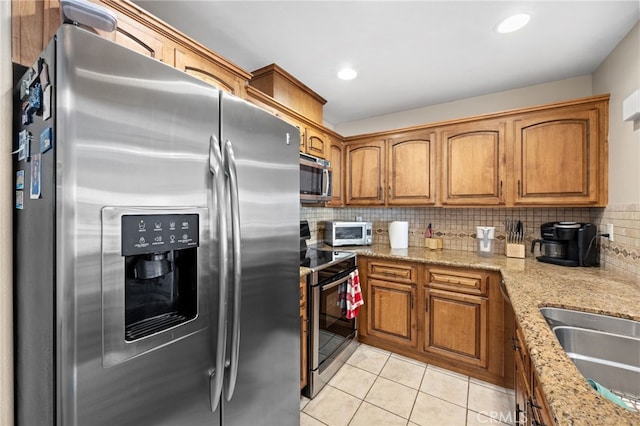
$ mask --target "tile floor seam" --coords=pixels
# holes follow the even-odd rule
[[[409,416],[407,425],[408,424],[409,424],[411,417],[412,416],[415,409],[416,404],[418,395],[419,395],[422,388],[422,383],[424,382],[427,372],[427,370],[428,364],[425,364],[425,369],[423,373],[422,378],[418,387],[418,391],[415,398]]]
[[[408,424],[411,420],[389,410],[372,403],[368,401],[362,400],[362,402],[359,408],[358,409],[366,402],[368,404],[377,408],[393,415],[401,418],[405,420],[406,420]],[[353,421],[353,418],[352,418],[347,426]],[[356,413],[357,415],[357,410]],[[355,413],[354,416],[355,418]],[[370,425],[373,426],[375,425]]]
[[[402,418],[406,420],[408,425],[410,419],[412,410],[415,405],[416,399],[420,389],[414,389],[401,383],[389,378],[380,375],[384,369],[384,368],[391,357],[390,355],[383,367],[380,371],[376,378],[373,385],[369,389],[362,401],[374,406],[385,411]],[[369,394],[373,388],[376,382],[380,378],[402,386],[408,389],[413,390],[417,390],[412,406],[412,408],[407,418],[397,413],[391,411],[373,403],[369,401],[366,401],[366,398]]]
[[[454,402],[448,400],[438,396],[430,394],[430,393],[419,390],[418,393],[422,393],[430,397],[432,397],[448,403],[454,405],[458,407],[463,408],[468,410],[468,403],[464,406]]]
[[[353,414],[349,419],[347,423],[347,426],[349,426],[354,419],[356,415],[362,406],[364,402],[364,399],[362,399],[361,398],[360,403],[356,409]]]
[[[303,410],[302,412],[306,415],[310,417],[316,421],[326,426],[331,426],[317,418],[312,415],[308,413]]]

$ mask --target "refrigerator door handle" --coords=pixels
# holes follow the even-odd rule
[[[232,143],[226,139],[224,146],[224,155],[223,159],[226,172],[229,180],[230,198],[231,207],[233,264],[233,313],[232,332],[230,353],[229,373],[225,375],[225,392],[227,401],[230,401],[234,392],[237,378],[240,343],[241,299],[241,292],[242,274],[240,222],[239,195],[235,156],[233,150]]]
[[[215,413],[221,397],[224,377],[224,363],[226,348],[227,301],[226,297],[228,290],[227,270],[228,266],[227,227],[227,221],[226,214],[223,208],[225,197],[225,173],[223,167],[223,160],[220,146],[216,137],[210,136],[209,166],[212,177],[212,184],[216,199],[216,212],[218,231],[218,244],[219,254],[218,258],[219,270],[219,282],[218,321],[216,346],[212,351],[215,358],[215,369],[211,372],[209,382],[211,411]],[[215,288],[214,284],[211,288]]]

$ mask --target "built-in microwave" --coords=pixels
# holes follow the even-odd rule
[[[355,222],[333,221],[325,221],[324,242],[330,245],[335,246],[364,245],[372,245],[372,222]]]
[[[300,153],[300,199],[302,203],[322,203],[327,201],[331,198],[332,192],[332,173],[330,165],[330,161],[319,158],[306,154]]]

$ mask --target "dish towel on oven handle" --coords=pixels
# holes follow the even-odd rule
[[[364,304],[360,283],[358,271],[357,269],[351,272],[347,281],[346,302],[346,313],[345,317],[348,319],[353,319],[357,317],[359,311],[359,307]]]

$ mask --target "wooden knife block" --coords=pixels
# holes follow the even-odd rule
[[[507,257],[518,258],[525,258],[525,245],[523,244],[509,243],[506,244],[506,249],[505,253]]]
[[[443,239],[441,238],[425,238],[425,247],[432,250],[439,250],[443,249]]]

